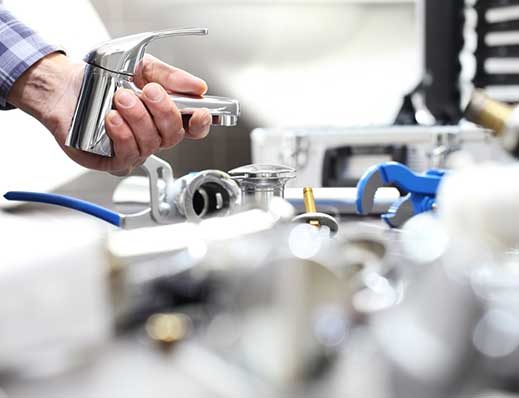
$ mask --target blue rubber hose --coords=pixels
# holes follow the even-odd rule
[[[35,202],[56,205],[76,210],[93,216],[119,227],[121,226],[121,215],[108,209],[86,201],[63,195],[46,193],[15,191],[5,193],[4,198],[11,201],[18,201]]]

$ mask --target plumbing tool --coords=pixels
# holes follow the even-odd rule
[[[330,229],[330,237],[336,234],[338,230],[338,224],[336,220],[328,214],[317,212],[315,200],[313,193],[313,189],[310,187],[304,187],[303,190],[305,209],[306,212],[297,216],[293,220],[293,222],[300,223],[306,223],[318,228],[325,226]]]
[[[234,180],[238,182],[242,191],[244,205],[258,206],[265,209],[269,207],[270,202],[274,196],[284,198],[284,192],[285,186],[288,181],[296,176],[295,169],[283,165],[265,164],[252,164],[232,169],[229,173]]]
[[[439,185],[446,171],[441,169],[430,169],[422,174],[418,174],[412,171],[407,167],[397,162],[387,162],[370,167],[357,183],[357,193],[356,208],[358,213],[362,215],[366,215],[370,213],[374,205],[374,199],[376,191],[381,187],[394,186],[406,194],[395,201],[382,218],[390,227],[397,228],[401,227],[406,221],[415,215],[423,212],[430,211],[436,208],[436,196]]]
[[[108,41],[95,48],[85,57],[86,65],[82,84],[66,144],[74,148],[108,157],[114,156],[111,140],[106,133],[104,121],[107,114],[112,108],[115,92],[120,88],[130,89],[140,96],[141,91],[134,83],[135,70],[144,57],[145,50],[149,43],[157,39],[169,37],[195,35],[207,35],[209,30],[201,28],[169,30],[142,33],[123,37]],[[238,121],[240,110],[238,101],[229,98],[208,96],[198,97],[176,94],[171,96],[177,107],[183,115],[191,115],[196,108],[207,108],[212,115],[212,125],[227,126],[235,126]]]
[[[486,94],[483,90],[478,89],[473,92],[465,111],[464,116],[469,120],[493,131],[494,135],[499,139],[504,148],[513,154],[517,157],[519,149],[519,106],[511,106],[505,103],[495,100]]]
[[[354,187],[317,187],[312,188],[317,208],[328,214],[333,214],[356,215],[356,205],[357,189]],[[143,176],[132,176],[122,180],[117,186],[112,197],[114,204],[130,205],[145,204],[149,203],[149,186],[147,178]],[[374,203],[372,214],[381,214],[387,212],[392,203],[400,197],[399,191],[395,188],[382,188],[377,191]],[[305,212],[304,200],[302,187],[285,187],[283,197],[288,202],[296,209],[296,213],[300,214]]]
[[[14,191],[6,193],[4,197],[8,200],[36,202],[58,205],[80,211],[97,217],[117,226],[128,229],[136,228],[156,224],[167,224],[182,220],[184,218],[188,221],[195,222],[214,216],[224,216],[231,213],[241,205],[241,194],[238,184],[227,174],[218,170],[207,170],[190,174],[178,179],[174,180],[172,167],[165,161],[155,156],[150,156],[142,166],[148,176],[150,183],[150,206],[146,209],[133,214],[121,214],[88,202],[67,196],[47,193],[25,192]]]

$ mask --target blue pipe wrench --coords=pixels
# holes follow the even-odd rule
[[[367,215],[373,210],[375,194],[379,187],[393,186],[406,193],[405,195],[392,204],[387,213],[382,215],[382,219],[392,228],[399,228],[414,215],[433,210],[436,208],[436,195],[441,181],[447,170],[437,169],[429,169],[425,173],[419,174],[412,171],[407,167],[397,162],[387,162],[370,167],[360,179],[357,185],[357,189],[356,210],[360,215]]]

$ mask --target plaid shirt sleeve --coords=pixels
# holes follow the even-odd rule
[[[7,103],[7,97],[10,90],[17,79],[36,62],[45,56],[49,54],[60,50],[60,48],[48,44],[36,33],[28,27],[23,24],[7,11],[4,6],[0,5],[0,110],[11,109],[11,105]]]

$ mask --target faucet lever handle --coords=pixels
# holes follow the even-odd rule
[[[149,32],[149,39],[148,43],[156,39],[179,36],[190,36],[195,35],[199,36],[208,35],[208,28],[182,28],[180,29],[167,29],[153,32]]]
[[[137,66],[142,60],[145,54],[145,50],[149,43],[155,40],[170,37],[200,35],[208,35],[208,29],[204,28],[185,28],[181,29],[171,29],[159,31],[148,32],[122,37],[105,42],[87,54],[84,61],[112,72],[133,76]]]

